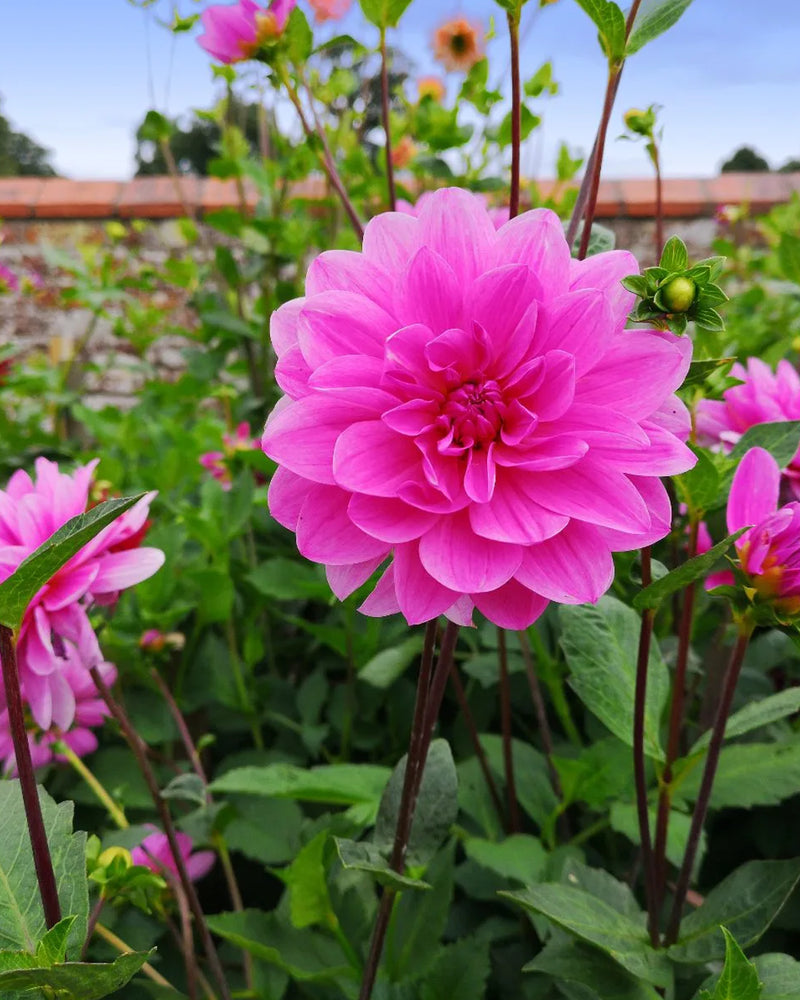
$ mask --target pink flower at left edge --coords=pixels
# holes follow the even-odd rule
[[[778,508],[781,473],[773,457],[764,449],[752,448],[743,457],[733,478],[727,508],[727,529],[731,534],[745,527],[750,528],[734,542],[738,561],[751,586],[755,600],[771,603],[779,614],[793,616],[800,612],[800,503],[794,501]],[[728,570],[713,574],[706,581],[706,589],[735,584],[734,573]]]
[[[170,847],[166,834],[152,827],[154,832],[145,837],[139,846],[132,848],[131,855],[134,864],[144,866],[157,873],[169,872],[174,875],[178,874],[177,866]],[[190,879],[195,882],[206,875],[214,865],[215,853],[209,850],[193,851],[193,842],[190,836],[182,832],[177,832],[176,837],[179,849]]]
[[[367,224],[361,252],[327,251],[313,261],[306,277],[306,297],[286,303],[271,318],[271,339],[278,356],[275,376],[284,393],[267,422],[261,447],[279,466],[268,489],[271,514],[295,534],[300,554],[325,566],[333,592],[343,600],[382,567],[382,575],[360,610],[375,617],[400,612],[411,625],[443,615],[469,625],[474,607],[500,627],[521,629],[534,622],[550,601],[579,604],[598,600],[614,579],[613,553],[649,545],[670,532],[673,512],[661,477],[687,470],[697,461],[684,442],[690,427],[688,410],[675,395],[691,362],[691,342],[664,331],[624,328],[635,298],[619,282],[640,269],[631,253],[615,251],[573,261],[559,218],[547,209],[528,211],[497,229],[486,207],[470,192],[446,188],[430,195],[416,217],[399,213],[379,214]]]
[[[36,594],[26,610],[20,631],[17,651],[23,694],[36,724],[45,733],[54,725],[66,733],[76,719],[77,697],[64,664],[74,662],[76,651],[85,669],[105,662],[87,614],[87,607],[93,603],[112,603],[122,590],[148,578],[163,565],[164,553],[151,547],[129,547],[140,539],[154,493],[149,493],[75,554]],[[60,472],[57,464],[41,457],[35,462],[35,479],[22,470],[13,474],[0,496],[0,581],[13,574],[21,562],[71,518],[86,511],[96,460],[70,474]]]
[[[289,16],[296,5],[296,0],[272,0],[268,7],[262,7],[253,0],[241,0],[232,5],[212,5],[201,13],[201,21],[204,31],[197,40],[201,47],[214,58],[223,63],[230,64],[252,58],[261,46],[279,37],[285,29]]]

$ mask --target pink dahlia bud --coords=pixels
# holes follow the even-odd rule
[[[166,835],[152,826],[154,832],[145,837],[140,845],[132,849],[131,856],[134,864],[144,866],[159,874],[167,872],[174,875],[178,873],[177,865]],[[215,856],[213,851],[193,851],[193,843],[190,836],[179,831],[176,836],[181,856],[191,880],[195,881],[205,876],[214,864]]]
[[[321,23],[330,20],[339,20],[347,13],[352,5],[353,0],[308,0],[310,6],[314,13],[316,22]]]
[[[496,228],[483,202],[468,192],[447,188],[428,196],[417,216],[386,212],[367,223],[362,252],[330,251],[319,255],[307,273],[305,298],[286,303],[272,316],[271,335],[278,358],[275,375],[285,394],[267,421],[261,447],[279,464],[268,494],[274,519],[296,533],[298,548],[307,558],[325,564],[333,591],[343,599],[382,568],[382,576],[360,610],[373,616],[401,612],[410,624],[444,615],[469,623],[473,607],[502,627],[524,628],[552,601],[580,603],[598,600],[613,580],[613,552],[635,549],[664,537],[671,527],[671,506],[660,477],[691,469],[696,459],[680,438],[689,427],[689,414],[674,394],[689,368],[691,343],[665,331],[624,328],[634,297],[621,286],[621,277],[639,273],[630,253],[615,250],[575,262],[556,214],[539,208]]]
[[[730,373],[743,383],[724,391],[722,400],[702,400],[697,406],[696,429],[700,442],[711,447],[718,446],[726,451],[730,451],[745,431],[756,424],[800,419],[800,375],[788,361],[781,359],[775,372],[759,358],[749,358],[745,367],[736,363]],[[795,496],[800,500],[800,449],[784,473]]]
[[[204,33],[198,37],[198,43],[214,58],[223,63],[229,64],[253,58],[261,47],[277,39],[284,31],[290,14],[296,4],[296,0],[273,0],[266,9],[253,0],[240,0],[234,5],[211,5],[200,15]]]
[[[26,699],[37,727],[46,732],[54,725],[66,733],[76,718],[76,697],[65,667],[76,655],[85,670],[104,661],[85,608],[92,603],[113,604],[121,591],[153,575],[164,562],[164,554],[159,549],[138,546],[154,493],[150,493],[83,547],[42,587],[26,610],[18,640],[20,671]],[[0,581],[10,576],[21,562],[71,518],[87,511],[93,472],[98,460],[77,469],[73,476],[60,472],[56,463],[40,458],[36,459],[34,480],[23,470],[14,473],[0,499]]]
[[[800,612],[800,503],[795,501],[778,508],[778,500],[781,474],[776,462],[768,452],[760,448],[753,448],[747,452],[737,468],[732,484],[727,507],[727,527],[731,534],[745,527],[749,528],[735,543],[738,562],[748,584],[746,592],[751,602],[770,605],[782,617],[794,617]],[[710,576],[706,583],[708,589],[722,585],[735,585],[735,573],[724,571]]]

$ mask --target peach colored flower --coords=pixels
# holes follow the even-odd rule
[[[457,17],[441,25],[434,33],[434,56],[444,67],[447,71],[459,71],[468,72],[484,55],[484,35],[482,27],[463,17]]]
[[[391,159],[393,166],[398,169],[402,169],[408,166],[415,156],[417,147],[413,141],[408,135],[403,135],[392,150]]]
[[[429,76],[420,77],[417,83],[419,98],[420,101],[426,97],[430,97],[436,102],[441,102],[445,96],[445,84],[439,77],[431,75]]]
[[[352,5],[352,0],[307,0],[315,15],[315,19],[317,23],[322,23],[329,20],[339,20],[347,13]]]

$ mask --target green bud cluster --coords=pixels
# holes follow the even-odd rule
[[[725,260],[721,257],[706,258],[691,266],[685,244],[677,237],[672,237],[665,246],[658,266],[645,269],[641,275],[634,275],[623,279],[622,284],[640,298],[630,317],[633,322],[656,322],[680,334],[684,332],[688,322],[693,321],[697,327],[713,332],[724,331],[724,322],[715,307],[727,301],[727,296],[715,282],[721,273]]]

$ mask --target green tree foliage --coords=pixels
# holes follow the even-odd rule
[[[0,176],[55,176],[56,172],[50,162],[51,152],[24,133],[15,130],[7,118],[0,113]]]
[[[730,158],[723,163],[720,169],[721,173],[730,172],[767,172],[771,170],[769,163],[755,150],[749,146],[742,146],[733,153]]]

